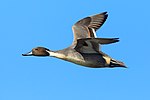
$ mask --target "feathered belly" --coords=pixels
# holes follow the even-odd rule
[[[100,68],[105,67],[105,61],[100,55],[94,54],[84,54],[75,53],[75,54],[70,55],[72,56],[68,56],[66,60],[74,63],[80,65],[93,68]]]

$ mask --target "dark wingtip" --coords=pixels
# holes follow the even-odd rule
[[[114,38],[114,42],[119,42],[120,41],[119,38]]]
[[[110,38],[111,42],[111,43],[115,43],[120,41],[119,38]],[[108,39],[109,39],[109,38],[108,37]]]
[[[107,11],[105,11],[101,14],[107,14]]]
[[[119,42],[119,38],[95,38],[93,39],[98,39],[100,44],[109,44]]]
[[[106,20],[108,16],[107,11],[104,12],[100,14],[104,14],[105,18],[105,20]]]

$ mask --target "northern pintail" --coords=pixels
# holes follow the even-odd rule
[[[119,41],[119,38],[97,38],[96,33],[97,30],[103,25],[106,20],[108,16],[107,12],[104,12],[99,14],[84,18],[80,20],[72,26],[72,28],[74,35],[74,39],[72,45],[62,50],[54,51],[52,51],[44,47],[37,47],[32,49],[32,51],[25,54],[21,54],[24,56],[52,56],[58,58],[84,66],[92,68],[107,68],[122,67],[126,68],[125,64],[122,62],[114,59],[109,56],[101,51],[100,48],[101,45],[114,43]]]

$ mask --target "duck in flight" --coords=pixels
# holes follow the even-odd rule
[[[104,53],[100,50],[100,46],[102,45],[114,43],[119,41],[119,38],[97,38],[96,35],[96,31],[103,25],[106,20],[108,16],[107,12],[104,12],[99,14],[84,18],[80,20],[72,26],[72,28],[74,35],[74,39],[72,45],[62,50],[54,51],[48,49],[44,47],[38,47],[34,48],[29,52],[25,54],[21,54],[24,56],[40,56],[38,57],[46,56],[50,56],[58,58],[64,60],[80,65],[92,68],[107,68],[122,67],[126,68],[125,64],[123,62],[116,60],[112,58],[108,55]]]

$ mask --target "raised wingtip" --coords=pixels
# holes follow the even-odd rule
[[[107,11],[104,11],[103,14],[107,14]]]
[[[100,14],[104,14],[107,19],[108,15],[107,11],[104,12]]]

